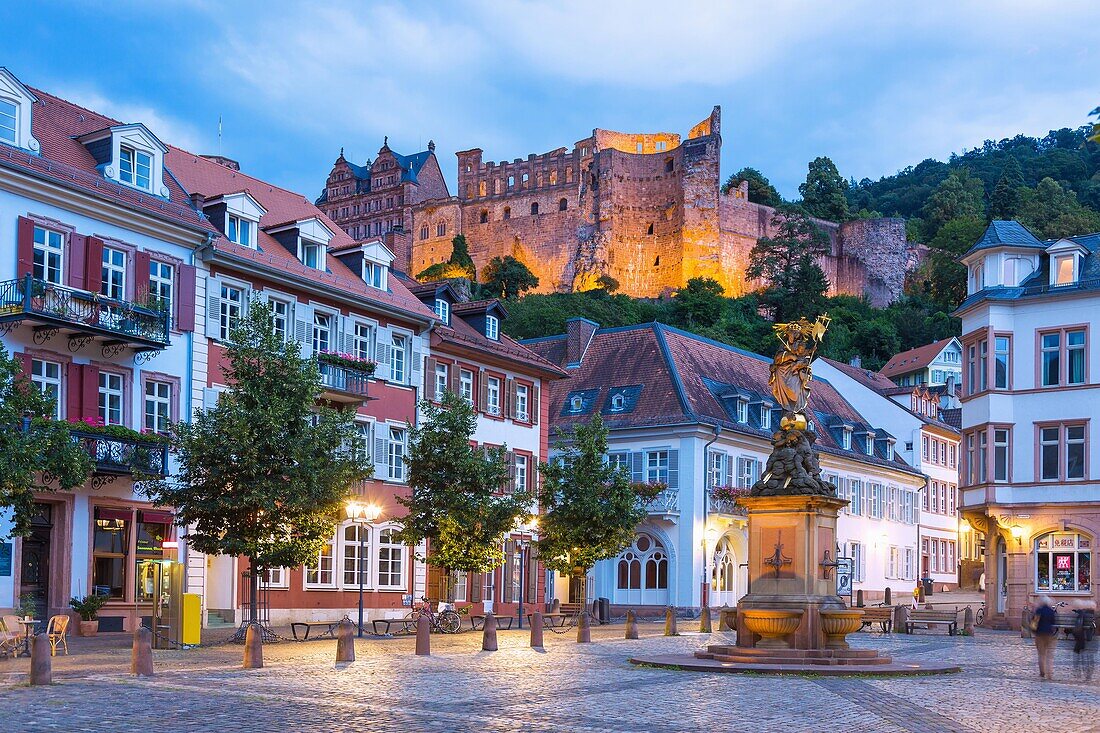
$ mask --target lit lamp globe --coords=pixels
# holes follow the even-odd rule
[[[360,523],[370,523],[376,521],[381,513],[381,508],[373,503],[367,504],[351,501],[346,504],[346,514],[348,519]]]

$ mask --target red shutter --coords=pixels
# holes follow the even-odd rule
[[[89,235],[86,239],[85,270],[85,290],[93,292],[101,292],[102,268],[103,240]]]
[[[81,413],[80,417],[97,417],[99,413],[99,368],[91,364],[83,366],[82,383],[82,398]]]
[[[24,217],[19,217],[17,228],[17,249],[18,253],[17,276],[21,278],[33,272],[33,251],[34,221]]]
[[[71,363],[67,365],[65,390],[66,400],[66,416],[69,421],[79,420],[82,416],[82,407],[83,365]]]
[[[175,299],[176,303],[176,318],[177,328],[182,331],[193,331],[195,326],[196,296],[196,267],[189,265],[181,265],[179,272],[179,291]]]
[[[68,271],[68,285],[73,288],[81,290],[86,290],[86,256],[87,238],[83,235],[74,233],[69,236],[69,252],[67,265]]]
[[[135,251],[134,261],[133,296],[136,302],[141,303],[145,301],[146,297],[149,293],[150,269],[150,256],[148,252],[142,251]]]

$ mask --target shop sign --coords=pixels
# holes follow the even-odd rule
[[[841,596],[852,596],[853,558],[839,557],[836,560],[836,595]]]
[[[12,576],[13,543],[9,542],[0,542],[0,577],[8,577]]]
[[[1056,555],[1055,558],[1057,570],[1072,570],[1073,555]]]
[[[1054,534],[1052,538],[1052,549],[1058,550],[1061,549],[1075,549],[1077,536],[1074,534]]]
[[[413,607],[413,594],[402,594],[402,607]]]

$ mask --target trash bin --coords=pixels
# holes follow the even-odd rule
[[[922,580],[924,591],[926,597],[933,595],[933,580],[930,578],[923,578]]]
[[[601,597],[592,601],[592,616],[602,625],[610,623],[610,602],[608,598]]]

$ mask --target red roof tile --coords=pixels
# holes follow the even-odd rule
[[[951,342],[953,338],[948,338],[894,355],[880,372],[888,377],[892,377],[926,368],[947,345]]]

